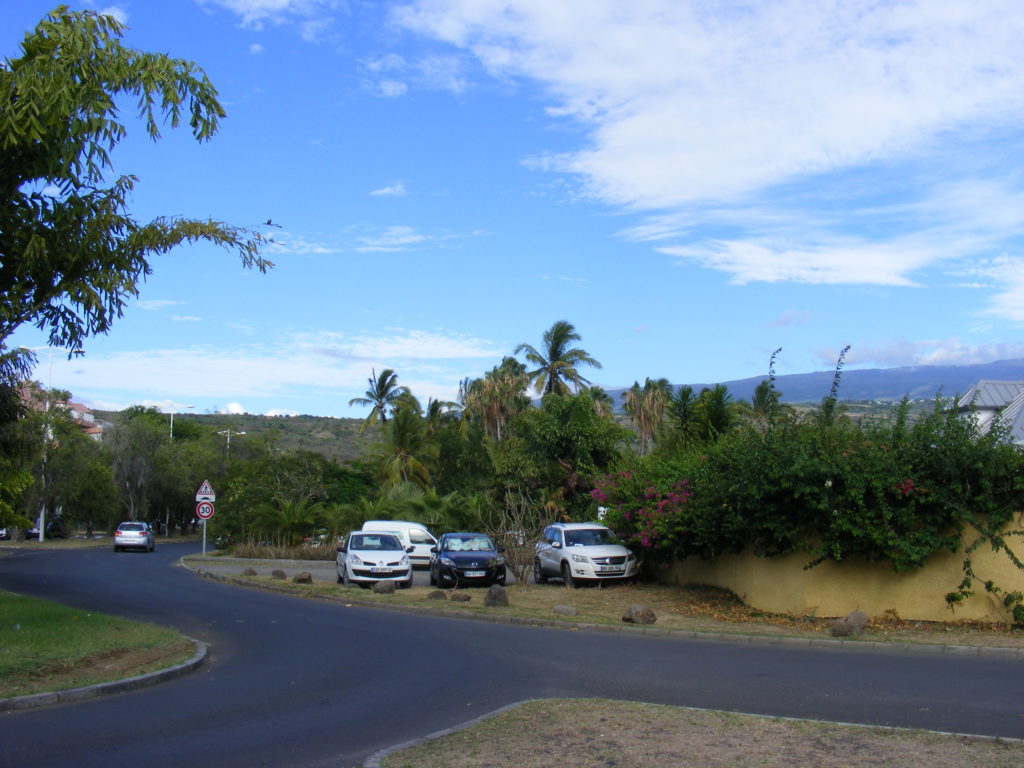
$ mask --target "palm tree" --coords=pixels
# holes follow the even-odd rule
[[[655,380],[647,378],[642,389],[636,381],[631,388],[623,393],[623,408],[630,417],[640,437],[642,456],[647,453],[648,447],[662,423],[667,405],[671,397],[672,387],[666,378]]]
[[[351,398],[349,405],[373,406],[361,429],[361,433],[368,426],[375,424],[379,418],[382,425],[387,423],[387,412],[389,408],[393,410],[399,397],[410,392],[407,387],[397,385],[397,375],[393,369],[387,368],[378,377],[374,368],[373,375],[368,379],[369,387],[364,397]]]
[[[465,419],[475,419],[489,437],[497,442],[501,442],[505,425],[517,414],[529,405],[529,400],[524,394],[529,380],[524,365],[513,358],[505,357],[501,364],[490,371],[483,378],[463,383],[461,389],[464,406],[463,413]]]
[[[438,455],[438,445],[432,441],[427,433],[426,424],[417,410],[408,403],[404,403],[394,412],[392,421],[387,430],[387,439],[380,458],[379,475],[384,484],[413,483],[423,489],[430,485],[430,471],[436,463]]]
[[[596,413],[605,418],[613,419],[615,408],[614,399],[600,386],[593,385],[581,392],[589,397],[593,402]]]
[[[711,388],[702,390],[696,401],[695,408],[695,426],[698,438],[705,442],[714,442],[732,426],[736,408],[732,397],[724,384],[718,384]]]
[[[584,350],[572,347],[572,342],[579,341],[581,337],[570,322],[562,320],[555,322],[550,329],[544,332],[542,350],[539,351],[531,345],[524,343],[517,347],[514,354],[525,353],[526,360],[538,368],[528,372],[529,379],[534,383],[535,391],[539,394],[545,395],[550,393],[569,394],[570,390],[568,383],[572,383],[574,389],[578,390],[581,384],[591,384],[578,372],[578,367],[586,365],[601,369],[601,364]]]

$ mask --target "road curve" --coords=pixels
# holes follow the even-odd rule
[[[513,626],[306,601],[201,579],[176,564],[196,546],[159,544],[155,554],[113,553],[108,550],[22,551],[0,559],[0,588],[175,627],[210,644],[209,662],[190,676],[148,689],[87,702],[0,715],[0,765],[62,767],[171,766],[357,766],[379,749],[444,729],[521,699],[553,697],[606,697],[776,715],[1024,738],[1020,683],[1024,678],[1024,661],[923,652],[796,648],[769,644],[701,641]]]

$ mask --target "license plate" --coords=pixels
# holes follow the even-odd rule
[[[623,569],[621,567],[612,565],[603,565],[598,567],[598,572],[623,572]]]
[[[466,571],[464,575],[468,578],[479,578],[485,576],[486,571]]]
[[[371,573],[380,574],[386,574],[390,573],[391,568],[385,567],[371,567]]]

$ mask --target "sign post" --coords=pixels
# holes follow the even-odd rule
[[[215,494],[208,480],[204,480],[196,494],[197,507],[196,508],[196,515],[198,519],[202,520],[203,532],[203,543],[202,556],[206,557],[207,541],[207,527],[206,522],[214,515],[215,511],[213,503],[216,498]]]

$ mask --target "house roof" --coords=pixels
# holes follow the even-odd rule
[[[980,381],[965,393],[960,402],[959,409],[961,413],[973,409],[980,429],[983,434],[988,432],[992,425],[998,422],[1009,428],[1009,439],[1016,444],[1024,444],[1024,381]]]

